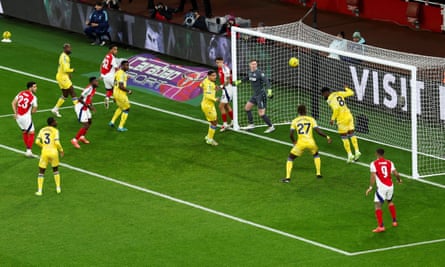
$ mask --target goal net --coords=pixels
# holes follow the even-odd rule
[[[296,107],[300,104],[305,104],[310,115],[316,118],[320,126],[328,130],[337,131],[329,124],[331,110],[320,94],[321,87],[328,87],[333,91],[342,90],[346,85],[354,90],[355,96],[347,98],[347,103],[354,116],[356,135],[361,139],[402,150],[411,158],[411,175],[415,178],[439,175],[445,175],[445,82],[444,84],[445,59],[404,53],[351,42],[317,30],[299,21],[290,24],[252,29],[232,27],[232,45],[232,64],[234,80],[246,77],[249,71],[248,63],[252,59],[258,60],[258,67],[269,78],[275,97],[267,102],[267,113],[274,124],[289,124],[296,115]],[[246,125],[248,121],[243,107],[252,94],[249,82],[237,86],[234,97],[235,129]],[[298,57],[300,66],[294,68],[290,67],[288,62],[291,57]],[[264,123],[255,115],[255,125],[260,126]]]

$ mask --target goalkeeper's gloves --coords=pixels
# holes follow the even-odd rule
[[[268,89],[267,92],[267,97],[270,99],[274,98],[273,97],[272,89]]]
[[[235,81],[234,82],[235,87],[236,86],[242,83],[242,80],[237,80]]]

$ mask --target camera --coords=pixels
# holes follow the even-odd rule
[[[196,18],[194,12],[188,12],[188,14],[187,12],[185,16],[184,23],[182,23],[186,26],[191,27],[193,26],[196,20]]]

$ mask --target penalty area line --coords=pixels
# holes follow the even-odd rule
[[[131,104],[148,109],[149,109],[174,116],[201,123],[206,124],[209,123],[204,120],[195,118],[190,116],[174,112],[160,108],[136,102],[130,101]],[[56,81],[45,77],[29,73],[4,66],[0,65],[0,69],[1,69],[26,76],[31,77],[53,83],[57,83]],[[234,130],[235,132],[248,135],[272,142],[289,146],[293,146],[289,142],[285,142],[280,140],[260,135],[246,131],[238,131]],[[406,174],[400,173],[401,176],[412,180],[444,189],[445,189],[445,185],[426,180],[420,179],[414,179],[410,176]],[[320,151],[320,154],[331,158],[338,159],[342,161],[346,161],[346,158],[338,156],[328,153]],[[369,168],[369,165],[361,162],[354,162],[354,164]],[[82,90],[84,89],[78,86],[72,86],[77,89]],[[96,94],[104,96],[105,94],[97,92]]]
[[[353,255],[351,253],[334,247],[330,246],[311,240],[270,227],[253,222],[248,220],[215,210],[187,201],[177,198],[155,191],[146,188],[131,184],[126,182],[93,172],[70,165],[65,163],[61,163],[58,165],[67,169],[86,174],[100,179],[127,187],[136,190],[140,191],[162,198],[181,204],[222,217],[248,225],[257,228],[283,236],[293,239],[301,241],[305,243],[338,253],[344,255],[349,256]],[[24,154],[24,152],[14,148],[1,144],[0,143],[0,148],[20,154]],[[36,154],[34,157],[39,158]]]
[[[165,194],[132,184],[113,178],[93,172],[83,169],[64,163],[60,163],[60,165],[67,169],[86,174],[90,176],[94,177],[129,188],[156,196],[168,200],[206,212],[212,214],[234,221],[260,229],[309,244],[311,245],[347,256],[354,256],[404,248],[431,244],[445,242],[445,238],[441,239],[431,240],[412,243],[381,248],[361,251],[354,252],[350,252],[340,249],[296,235],[292,234],[270,227],[263,225],[222,212],[208,208],[204,206],[187,201]],[[15,148],[0,144],[0,148],[23,155],[25,153]],[[39,158],[36,154],[33,158]]]

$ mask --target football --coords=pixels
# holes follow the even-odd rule
[[[298,66],[299,65],[299,61],[298,58],[294,57],[292,57],[288,60],[290,61],[288,62],[290,67],[294,67],[293,68]]]
[[[10,39],[11,37],[11,32],[7,31],[3,32],[3,36],[2,34],[3,39]]]

